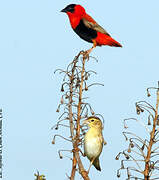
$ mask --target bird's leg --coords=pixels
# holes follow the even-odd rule
[[[95,159],[94,157],[90,162],[90,165],[87,171],[88,175],[90,170],[90,169]]]
[[[95,40],[91,40],[93,41],[93,47],[89,49],[86,51],[88,55],[92,52],[92,51],[97,45],[96,41]]]
[[[93,47],[87,50],[86,53],[87,58],[89,59],[89,55],[92,51],[97,45],[96,41],[95,40],[91,40],[93,41]]]
[[[89,55],[95,47],[93,45],[93,47],[87,50],[86,53]]]

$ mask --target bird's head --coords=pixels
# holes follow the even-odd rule
[[[68,14],[66,15],[71,15],[72,14],[77,16],[81,16],[85,14],[85,9],[80,5],[75,4],[71,4],[65,7],[65,8],[60,11]]]
[[[99,118],[94,116],[90,116],[90,117],[83,121],[82,124],[82,125],[86,125],[90,127],[90,128],[93,127],[101,129],[103,129],[102,123],[100,119]]]

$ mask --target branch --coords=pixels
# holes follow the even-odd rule
[[[80,85],[79,88],[79,97],[78,101],[77,114],[77,124],[76,135],[76,139],[75,148],[77,148],[79,143],[80,143],[80,138],[79,140],[80,134],[80,124],[81,116],[81,112],[82,106],[81,108],[82,102],[82,92],[84,79],[85,65],[86,59],[87,59],[85,55],[83,53],[82,64],[81,79]],[[88,174],[86,170],[84,168],[81,160],[79,155],[79,151],[76,151],[75,154],[77,161],[79,169],[79,171],[81,175],[84,178],[82,179],[89,180]]]
[[[146,160],[145,164],[144,177],[145,180],[149,180],[151,169],[150,164],[150,160],[152,152],[152,147],[155,142],[154,140],[155,140],[156,124],[157,124],[156,122],[158,117],[158,113],[159,99],[159,89],[157,89],[157,100],[156,104],[155,117],[153,120],[153,125],[152,130],[150,134],[150,139],[147,153]]]

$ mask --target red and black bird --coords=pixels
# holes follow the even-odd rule
[[[81,5],[71,4],[61,10],[61,12],[65,12],[68,16],[70,21],[71,26],[73,29],[80,37],[81,38],[88,42],[93,43],[93,47],[86,52],[90,53],[96,46],[108,45],[109,46],[122,47],[122,45],[112,38],[108,32],[99,25],[91,16],[87,14],[85,10]]]

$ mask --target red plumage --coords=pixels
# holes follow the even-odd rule
[[[96,42],[98,46],[105,45],[117,47],[122,47],[122,45],[112,38],[112,37],[99,32],[97,32],[97,35]]]
[[[88,49],[88,53],[90,53],[94,47],[95,48],[97,46],[107,45],[109,46],[122,47],[122,45],[111,37],[106,30],[101,27],[91,16],[86,13],[84,8],[81,5],[71,4],[65,8],[61,11],[67,13],[68,16],[70,21],[71,26],[73,29],[80,37],[88,42],[93,43],[93,47],[89,50]]]

